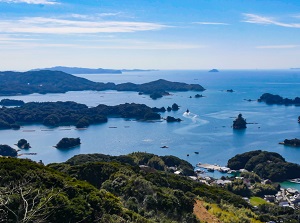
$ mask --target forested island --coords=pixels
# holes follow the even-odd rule
[[[21,124],[43,124],[47,126],[51,126],[74,125],[78,128],[82,128],[87,127],[91,124],[104,123],[108,121],[108,117],[112,117],[131,118],[139,120],[150,120],[159,119],[162,117],[157,112],[163,112],[167,110],[164,108],[151,108],[143,104],[127,103],[114,106],[109,106],[101,104],[95,107],[90,108],[86,105],[70,101],[66,102],[57,102],[33,102],[25,103],[23,106],[10,108],[4,107],[0,109],[0,129],[11,129],[9,128],[19,129]]]
[[[23,149],[27,149],[31,148],[31,147],[27,140],[25,139],[20,139],[16,145],[19,147],[17,148]]]
[[[252,171],[262,178],[271,180],[275,182],[281,182],[289,179],[300,178],[300,165],[292,163],[287,162],[282,156],[278,154],[273,152],[269,152],[258,150],[254,151],[248,152],[242,154],[238,154],[229,160],[227,166],[231,169],[237,170],[241,169],[245,169],[249,171]]]
[[[64,93],[70,91],[80,91],[87,90],[102,91],[106,90],[129,91],[134,91],[149,95],[154,94],[163,96],[169,94],[168,91],[202,91],[206,90],[199,84],[189,84],[177,82],[172,82],[162,79],[143,84],[125,83],[119,84],[95,82],[66,73],[59,71],[40,70],[42,71],[14,72],[10,71],[4,72],[0,72],[0,95],[12,96],[15,95],[23,95],[35,93],[45,94],[48,93]]]
[[[17,156],[17,151],[11,147],[7,145],[0,145],[0,156],[4,156],[15,157]]]
[[[300,105],[300,98],[298,97],[297,97],[294,99],[290,99],[281,97],[281,96],[268,93],[264,93],[258,100],[258,102],[265,102],[265,103],[270,105],[274,104],[279,105]]]
[[[282,142],[278,143],[280,144],[288,146],[299,147],[300,147],[300,139],[296,138],[294,139],[286,139]]]
[[[80,145],[81,143],[81,142],[80,138],[62,138],[57,144],[55,147],[55,148],[60,149],[67,149],[75,147]]]

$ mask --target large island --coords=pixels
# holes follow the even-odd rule
[[[42,71],[14,72],[10,71],[4,72],[0,72],[0,95],[5,95],[9,96],[18,95],[22,95],[36,93],[44,94],[49,93],[64,93],[70,91],[80,91],[87,90],[102,91],[106,90],[129,91],[134,91],[150,95],[156,93],[163,95],[167,95],[169,91],[202,91],[206,90],[199,84],[188,84],[184,83],[167,81],[162,79],[143,84],[125,83],[119,84],[95,82],[66,73],[59,71],[40,70]]]

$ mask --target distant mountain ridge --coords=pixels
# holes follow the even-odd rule
[[[116,69],[112,69],[94,68],[90,68],[74,67],[56,66],[55,67],[47,68],[39,68],[31,70],[32,71],[39,71],[46,70],[55,71],[59,71],[71,74],[122,74],[122,72],[141,72],[154,71],[156,70],[150,69],[145,70],[141,69],[120,69],[122,70]]]
[[[33,71],[49,70],[52,71],[60,71],[71,74],[104,74],[102,73],[111,74],[120,74],[123,72],[120,70],[111,69],[95,68],[97,69],[90,68],[72,67],[56,66],[54,67],[49,68],[45,68],[30,70]]]

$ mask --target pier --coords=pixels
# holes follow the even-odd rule
[[[206,169],[214,170],[222,172],[227,172],[231,170],[230,168],[226,167],[222,167],[218,165],[206,164],[204,164],[198,163],[197,166],[198,167]]]

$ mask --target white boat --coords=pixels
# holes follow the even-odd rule
[[[297,179],[294,179],[288,180],[293,183],[297,183],[300,184],[300,178],[295,178]]]

